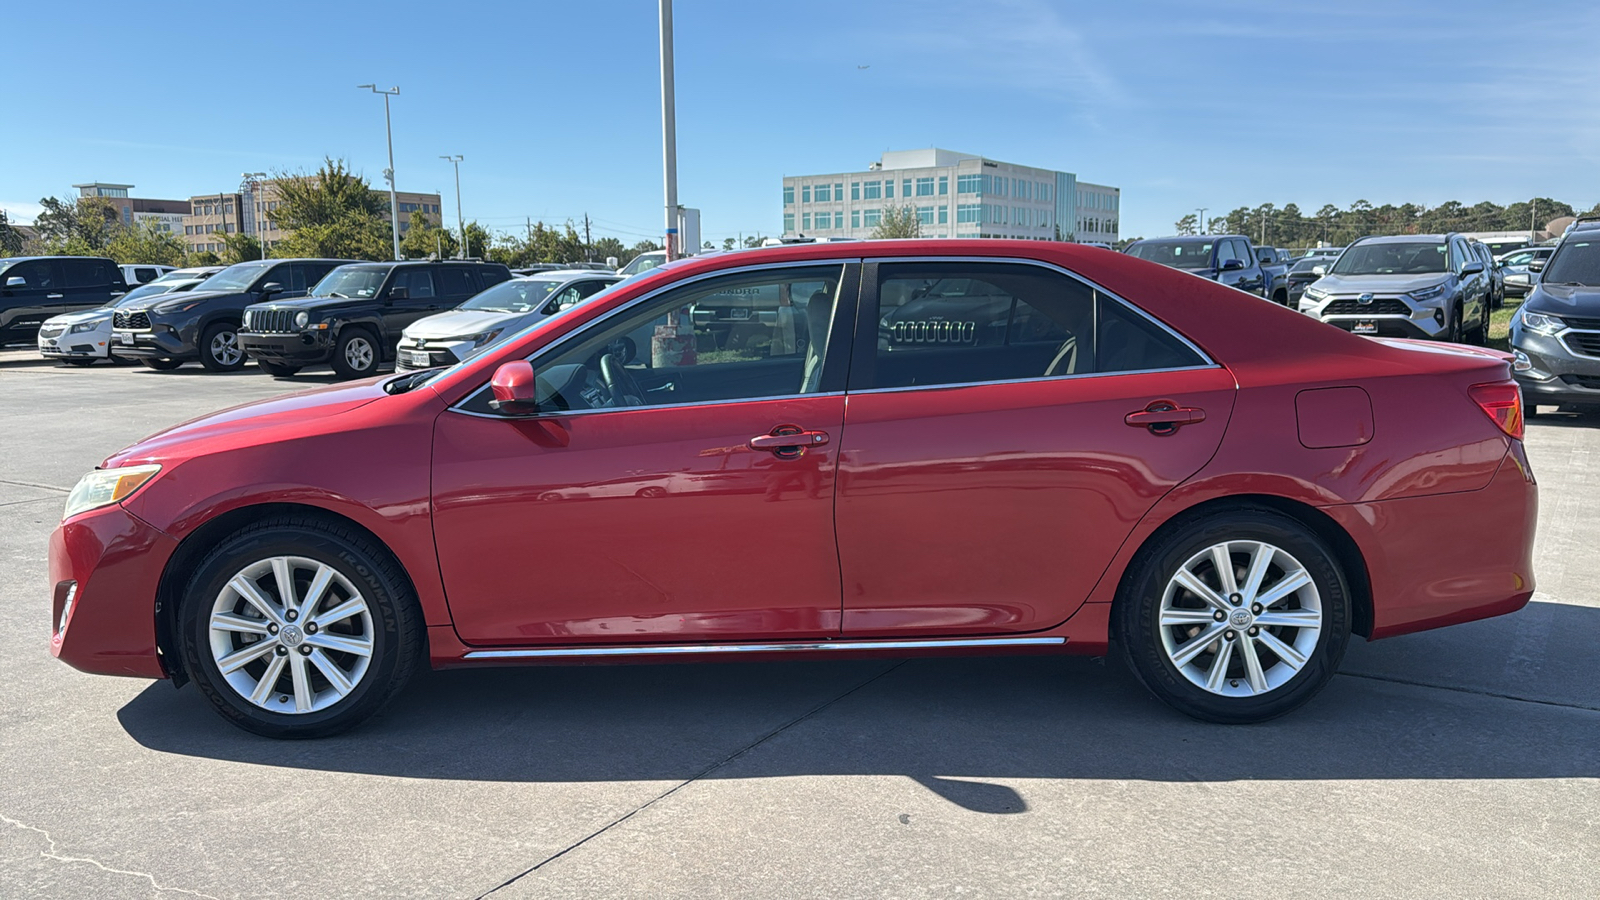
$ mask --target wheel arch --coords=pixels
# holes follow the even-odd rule
[[[1145,538],[1121,574],[1113,600],[1114,605],[1122,604],[1135,575],[1146,562],[1148,554],[1159,541],[1172,531],[1198,519],[1228,511],[1264,509],[1284,515],[1298,522],[1328,543],[1347,580],[1351,596],[1351,631],[1366,638],[1371,633],[1374,613],[1370,574],[1358,545],[1349,533],[1327,514],[1308,504],[1282,496],[1265,494],[1238,494],[1199,502],[1170,517]],[[1111,618],[1113,631],[1120,617],[1114,614]],[[1112,638],[1120,641],[1120,635],[1113,633]]]
[[[381,552],[387,555],[404,579],[414,601],[418,597],[415,578],[396,554],[376,534],[356,520],[324,507],[292,502],[274,502],[248,505],[228,510],[202,523],[183,538],[165,566],[158,583],[155,606],[157,650],[162,667],[177,688],[189,680],[178,644],[178,614],[182,591],[195,569],[211,550],[230,535],[253,523],[273,516],[296,515],[321,520],[327,524],[353,530],[368,540]],[[424,659],[427,655],[426,636],[424,632]]]

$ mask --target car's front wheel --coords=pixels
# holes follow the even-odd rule
[[[139,358],[138,362],[145,367],[157,371],[170,371],[178,368],[183,364],[180,360],[160,358]]]
[[[292,377],[300,371],[300,366],[279,363],[258,359],[257,364],[262,370],[275,377]]]
[[[244,528],[222,541],[197,567],[182,598],[179,612],[185,667],[209,702],[225,718],[248,731],[274,738],[317,738],[346,730],[371,716],[401,690],[423,654],[422,628],[409,583],[390,556],[353,528],[310,517],[289,515],[270,518]]]
[[[346,379],[363,378],[374,374],[377,370],[380,356],[377,343],[370,333],[363,328],[346,328],[340,334],[335,346],[331,364],[337,374]]]
[[[240,370],[245,365],[245,356],[238,337],[237,326],[230,323],[220,322],[208,326],[202,334],[199,348],[201,364],[207,369],[216,372],[228,372]]]
[[[1348,586],[1334,554],[1320,537],[1297,520],[1267,508],[1251,507],[1227,511],[1187,523],[1160,537],[1135,560],[1133,574],[1117,599],[1117,635],[1125,658],[1142,683],[1167,704],[1194,718],[1221,723],[1251,723],[1273,718],[1299,707],[1323,688],[1338,668],[1348,641],[1351,610]]]

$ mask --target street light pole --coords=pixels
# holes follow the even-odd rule
[[[675,102],[672,9],[671,0],[660,0],[659,6],[664,172],[665,214],[665,239],[664,248],[669,261],[677,258],[682,249],[678,245],[679,241],[675,135]]]
[[[1205,219],[1205,214],[1208,210],[1208,208],[1197,208],[1200,218],[1198,234],[1206,234]]]
[[[392,143],[392,129],[389,98],[401,93],[397,85],[387,90],[378,90],[374,83],[357,86],[384,96],[386,127],[386,138],[388,146],[388,155],[389,167],[383,172],[388,182],[391,206],[391,220],[393,244],[393,259],[400,260],[400,245],[398,211]]]
[[[265,179],[268,173],[258,172],[256,173],[243,173],[242,177],[250,187],[250,202],[264,207],[264,203],[257,198],[259,183],[258,179]],[[260,259],[265,259],[265,247],[264,228],[265,215],[263,210],[256,210],[254,217],[256,235],[260,251]]]
[[[458,154],[451,156],[442,154],[439,158],[452,162],[455,172],[455,182],[457,195],[458,217],[458,227],[461,237],[461,259],[467,259],[467,237],[464,227],[464,218],[462,214],[461,197],[459,178],[459,163],[464,160],[464,156]]]

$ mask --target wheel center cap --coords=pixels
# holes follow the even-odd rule
[[[1236,628],[1244,628],[1250,625],[1253,621],[1253,616],[1248,608],[1236,608],[1230,615],[1229,620],[1230,624]]]
[[[298,646],[304,641],[305,637],[304,633],[298,625],[288,624],[281,628],[278,636],[280,641],[284,646],[292,648]]]

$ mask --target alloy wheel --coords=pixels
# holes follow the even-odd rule
[[[1164,589],[1159,609],[1158,631],[1169,661],[1188,681],[1210,693],[1227,697],[1247,697],[1266,693],[1285,685],[1306,665],[1315,650],[1324,620],[1321,599],[1311,574],[1295,556],[1272,544],[1256,541],[1230,541],[1214,545],[1195,554],[1176,571]]]
[[[220,331],[214,335],[209,345],[209,351],[212,357],[220,364],[224,366],[232,366],[241,362],[243,354],[239,345],[237,333],[233,331]]]
[[[299,556],[277,556],[250,563],[231,577],[213,602],[208,628],[211,656],[228,687],[251,704],[274,713],[303,714],[327,709],[349,695],[368,673],[374,650],[374,625],[370,605],[349,579],[327,564]]]
[[[357,336],[350,339],[346,344],[344,350],[345,361],[351,370],[364,371],[372,366],[374,361],[374,350],[372,344],[366,338]]]

